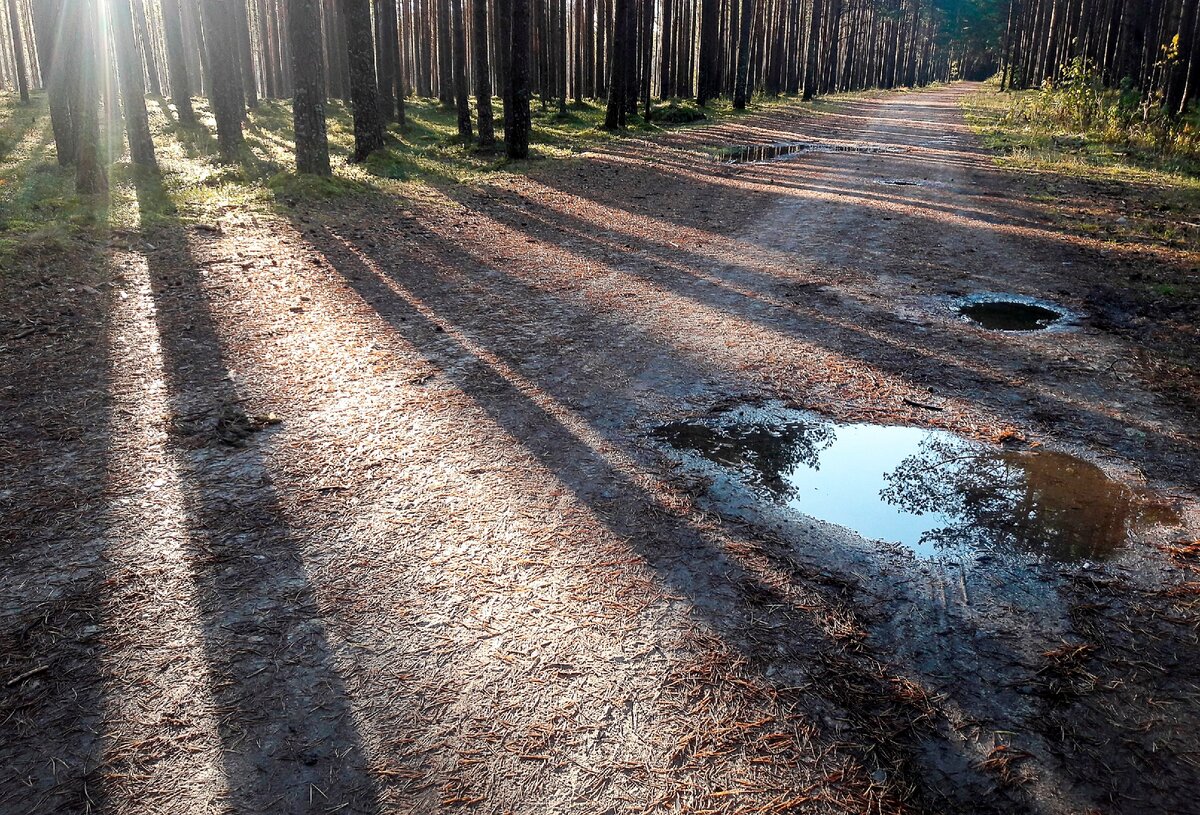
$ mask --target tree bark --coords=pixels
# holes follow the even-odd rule
[[[191,99],[191,89],[188,72],[186,51],[182,28],[182,18],[178,0],[162,0],[161,8],[163,19],[172,102],[175,107],[178,120],[185,124],[194,124],[196,119]]]
[[[465,140],[470,140],[473,136],[469,99],[469,90],[467,78],[467,60],[465,24],[461,0],[449,0],[451,7],[453,34],[453,75],[457,117],[458,135]]]
[[[108,0],[117,58],[120,88],[127,138],[132,162],[143,167],[157,169],[154,147],[150,131],[145,103],[145,92],[142,63],[135,37],[133,17],[129,0]]]
[[[384,133],[383,120],[379,109],[369,0],[345,0],[342,7],[346,30],[354,124],[355,146],[351,161],[362,162],[373,152],[384,147]]]
[[[510,31],[509,88],[508,97],[511,101],[511,110],[506,111],[505,124],[506,155],[513,159],[524,159],[528,157],[529,132],[531,123],[530,106],[530,0],[509,0],[510,10]]]
[[[22,102],[28,103],[30,99],[29,94],[29,84],[21,28],[20,18],[17,7],[16,0],[7,0],[11,37],[17,82],[20,98]]]
[[[312,57],[321,53],[320,0],[290,0],[288,15],[289,36],[293,44],[293,60],[292,69],[294,90],[293,103],[297,172],[323,176],[331,176],[325,114],[324,69],[322,59]]]
[[[737,63],[737,70],[733,103],[734,109],[745,110],[747,103],[747,86],[750,62],[750,37],[753,19],[754,0],[742,0]]]
[[[74,160],[76,171],[76,192],[83,194],[100,194],[108,189],[107,175],[99,155],[99,79],[101,72],[98,56],[98,39],[99,19],[94,0],[71,0],[65,4],[64,12],[66,19],[61,42],[71,45],[64,55],[73,128]]]
[[[492,105],[492,92],[488,56],[488,7],[487,0],[472,0],[474,57],[475,89],[479,145],[483,147],[489,147],[495,144],[495,138]]]
[[[209,101],[215,120],[220,153],[223,160],[231,162],[236,160],[243,142],[242,120],[244,115],[244,99],[239,68],[236,25],[225,2],[221,0],[201,0],[201,16],[209,68]]]
[[[43,84],[47,88],[53,136],[55,140],[57,159],[60,166],[69,166],[74,162],[76,153],[74,134],[75,129],[71,114],[69,82],[66,69],[69,55],[59,52],[56,41],[60,31],[67,23],[64,16],[62,0],[41,0],[34,7],[39,58]]]

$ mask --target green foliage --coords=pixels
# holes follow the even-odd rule
[[[1062,67],[1058,80],[1047,80],[1038,92],[1018,98],[1008,115],[1008,124],[1048,125],[1080,133],[1103,142],[1151,150],[1193,161],[1200,161],[1200,114],[1194,113],[1188,117],[1170,117],[1157,97],[1143,98],[1127,78],[1116,88],[1105,87],[1099,72],[1093,63],[1081,57]]]

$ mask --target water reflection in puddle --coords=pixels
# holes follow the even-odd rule
[[[719,148],[717,161],[735,164],[761,162],[783,159],[802,153],[862,153],[905,152],[901,149],[882,145],[864,144],[842,144],[823,142],[779,142],[768,144],[756,144],[726,145]]]
[[[1167,506],[1110,479],[1096,466],[1065,454],[1042,451],[1012,451],[968,441],[950,433],[910,427],[836,423],[796,411],[739,409],[711,418],[673,422],[656,429],[656,435],[672,447],[721,466],[757,495],[809,516],[853,530],[868,539],[899,542],[924,557],[965,547],[995,553],[1021,552],[1060,561],[1106,558],[1135,534],[1156,525],[1178,523],[1178,516]]]

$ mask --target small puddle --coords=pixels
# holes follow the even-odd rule
[[[715,464],[725,477],[716,480],[716,493],[747,487],[754,497],[853,531],[868,539],[901,543],[923,558],[966,549],[997,554],[1023,553],[1062,562],[1105,559],[1137,535],[1159,525],[1178,525],[1179,517],[1170,507],[1148,494],[1112,481],[1095,465],[1065,454],[1046,451],[1014,451],[970,441],[949,432],[902,426],[837,423],[799,411],[742,407],[710,418],[676,421],[656,428],[655,435],[702,469]]]
[[[968,321],[988,330],[1014,332],[1032,332],[1067,326],[1071,315],[1067,310],[1050,303],[1017,295],[1000,295],[989,294],[972,296],[956,302],[957,313]]]

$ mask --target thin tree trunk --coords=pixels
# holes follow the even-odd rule
[[[29,102],[29,86],[20,19],[17,7],[16,0],[7,0],[11,37],[19,94],[22,102]]]
[[[186,51],[182,29],[182,19],[178,0],[162,0],[162,12],[172,99],[179,122],[186,124],[194,124],[196,120],[191,98],[191,89],[188,72]]]
[[[467,76],[466,36],[462,5],[462,0],[449,0],[451,7],[453,34],[453,65],[455,100],[456,104],[458,133],[464,140],[470,140],[473,136],[469,99],[469,90]]]
[[[473,29],[475,88],[479,141],[480,147],[489,147],[495,144],[492,104],[492,92],[488,56],[488,5],[486,0],[472,0],[473,20]]]
[[[737,71],[733,103],[734,109],[745,110],[748,98],[747,85],[750,62],[750,37],[753,19],[754,0],[742,0],[737,65]]]

